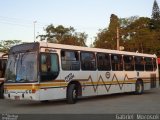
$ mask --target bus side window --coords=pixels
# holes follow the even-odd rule
[[[111,55],[112,66],[112,70],[115,71],[122,71],[123,70],[123,66],[122,55],[114,54]]]
[[[96,63],[95,54],[91,52],[81,52],[81,66],[82,70],[96,70]]]
[[[137,56],[134,57],[135,63],[135,70],[140,71],[144,71],[144,62],[143,57]]]
[[[41,70],[41,81],[46,81],[53,80],[58,76],[59,72],[59,67],[58,58],[57,54],[49,53],[42,53],[41,56],[41,60],[40,67],[41,65],[40,69],[41,68],[40,72]]]
[[[78,51],[64,50],[61,51],[61,55],[62,69],[65,70],[80,70],[80,68],[79,55]]]
[[[109,54],[101,53],[97,53],[97,64],[98,70],[111,70],[110,59],[110,55]]]
[[[148,71],[153,71],[153,64],[152,60],[153,62],[152,58],[146,57],[144,58],[145,64],[145,70]]]
[[[134,63],[133,56],[124,55],[123,57],[124,63],[124,70],[129,71],[133,71],[134,69]]]

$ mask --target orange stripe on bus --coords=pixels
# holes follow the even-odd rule
[[[4,89],[9,90],[30,90],[35,89],[37,90],[42,88],[53,87],[65,87],[69,84],[66,82],[59,82],[61,83],[57,82],[52,82],[50,83],[31,84],[11,84],[13,85],[9,84],[11,85],[7,84],[9,85],[5,84],[4,87]],[[80,83],[83,85],[97,85],[102,84],[100,85],[115,84],[135,84],[136,82],[136,80],[127,80],[123,81],[125,80],[121,81],[114,80],[112,81],[97,81],[93,82],[95,81],[85,82],[85,81]],[[147,80],[143,80],[144,83],[149,83],[152,81],[149,79]],[[158,81],[157,79],[156,81]]]

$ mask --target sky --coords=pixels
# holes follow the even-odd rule
[[[120,18],[124,18],[132,16],[151,17],[153,4],[154,0],[0,0],[0,40],[21,40],[27,42],[34,42],[34,25],[35,27],[35,35],[45,34],[44,30],[48,25],[52,24],[55,26],[60,25],[64,25],[66,28],[71,26],[75,28],[77,32],[85,32],[88,36],[87,43],[88,47],[93,42],[94,38],[101,28],[102,29],[108,27],[111,14],[115,14]],[[157,0],[159,6],[160,4],[160,0]]]

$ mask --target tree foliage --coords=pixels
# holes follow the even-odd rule
[[[153,4],[152,13],[150,24],[150,28],[153,30],[160,31],[160,12],[159,7],[156,1],[157,0],[155,0]]]
[[[117,28],[121,27],[120,26],[118,17],[114,14],[112,14],[110,18],[110,23],[108,29],[99,30],[101,31],[98,33],[96,39],[95,37],[95,42],[93,43],[95,47],[102,48],[112,49],[116,49],[116,34]]]
[[[108,28],[109,29],[104,29],[100,31],[99,32],[95,40],[94,45],[95,47],[111,49],[116,49],[115,44],[116,46],[116,25],[122,27],[119,27],[120,35],[120,46],[124,46],[125,50],[124,48],[125,51],[130,51],[134,52],[138,51],[138,52],[154,54],[160,55],[160,36],[159,31],[155,30],[150,27],[150,23],[152,22],[152,19],[145,17],[131,17],[131,19],[127,18],[125,18],[119,19],[119,23],[118,25],[116,20],[115,25],[112,20]]]
[[[20,40],[1,40],[0,43],[0,52],[2,52],[7,53],[10,48],[15,45],[22,43],[22,41]]]
[[[116,27],[119,28],[120,38],[120,46],[124,46],[125,49],[123,50],[127,51],[131,51],[136,52],[136,51],[144,53],[157,54],[159,57],[160,55],[160,12],[159,7],[156,0],[155,0],[153,6],[152,10],[152,14],[151,18],[134,16],[126,18],[122,18],[118,19],[118,18],[116,15],[112,14],[110,18],[110,20],[109,27],[104,29],[103,29],[97,33],[97,37],[95,38],[94,47],[104,48],[111,49],[116,49],[115,45],[116,43],[116,31],[117,33]]]
[[[39,35],[38,38],[39,36],[41,41],[46,40],[48,42],[52,43],[67,44],[71,45],[86,46],[87,35],[86,33],[76,32],[74,31],[76,30],[72,27],[68,27],[70,28],[65,27],[62,25],[60,25],[56,27],[51,24],[52,25],[47,26],[45,30],[46,34],[44,35]]]
[[[119,19],[120,27],[123,28],[127,27],[128,26],[136,20],[139,19],[139,16],[130,16],[132,17],[125,18],[121,18]]]
[[[160,12],[159,7],[156,0],[155,0],[153,4],[152,13],[152,19],[156,20],[160,20]]]

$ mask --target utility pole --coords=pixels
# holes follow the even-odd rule
[[[117,50],[121,50],[119,48],[119,28],[117,26]]]
[[[35,24],[38,22],[36,21],[33,22],[34,26],[34,43],[35,41]]]

